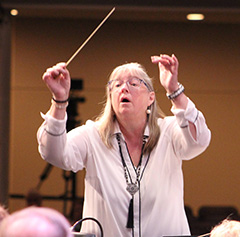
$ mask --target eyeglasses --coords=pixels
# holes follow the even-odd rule
[[[116,90],[120,88],[124,83],[126,83],[128,87],[131,91],[131,89],[136,89],[140,87],[142,83],[146,86],[149,91],[150,91],[150,89],[148,85],[147,86],[146,82],[141,79],[134,77],[129,79],[125,82],[123,80],[117,79],[112,80],[108,82],[108,87],[110,91],[112,90]]]

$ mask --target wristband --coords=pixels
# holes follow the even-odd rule
[[[166,96],[167,94],[168,99],[173,100],[174,99],[184,92],[185,89],[183,85],[179,83],[178,82],[179,88],[177,90],[170,94],[167,93]]]
[[[52,96],[52,100],[57,103],[61,103],[59,104],[65,103],[69,101],[69,99],[63,100],[64,101],[57,100],[53,97]]]
[[[68,101],[68,100],[64,102],[59,102],[61,103],[56,102],[53,98],[51,101],[51,103],[58,109],[63,109],[67,108],[68,104],[69,104]]]

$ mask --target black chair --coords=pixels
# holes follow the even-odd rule
[[[198,219],[197,223],[195,227],[199,229],[202,233],[198,233],[198,234],[202,234],[211,232],[212,228],[221,223],[224,219],[239,220],[238,210],[235,207],[231,206],[201,206],[198,213]]]
[[[235,207],[231,206],[203,206],[199,209],[199,213],[198,217],[200,221],[212,221],[217,222],[217,223],[222,221],[225,219],[231,219],[238,220],[238,211]]]

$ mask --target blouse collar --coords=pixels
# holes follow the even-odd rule
[[[120,134],[122,134],[122,132],[121,132],[119,124],[117,120],[115,120],[114,123],[114,128],[113,135]],[[149,136],[149,128],[148,124],[147,124],[144,131],[144,136],[148,138]]]

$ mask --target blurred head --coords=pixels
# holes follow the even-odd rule
[[[214,227],[214,228],[211,232],[210,236],[213,237],[239,237],[240,235],[240,223],[239,221],[231,220],[224,220],[222,223]]]
[[[32,206],[16,212],[10,215],[4,219],[0,227],[0,236],[3,237],[68,237],[72,236],[70,230],[70,225],[66,218],[60,213],[55,210],[49,208],[39,207],[34,207]]]

